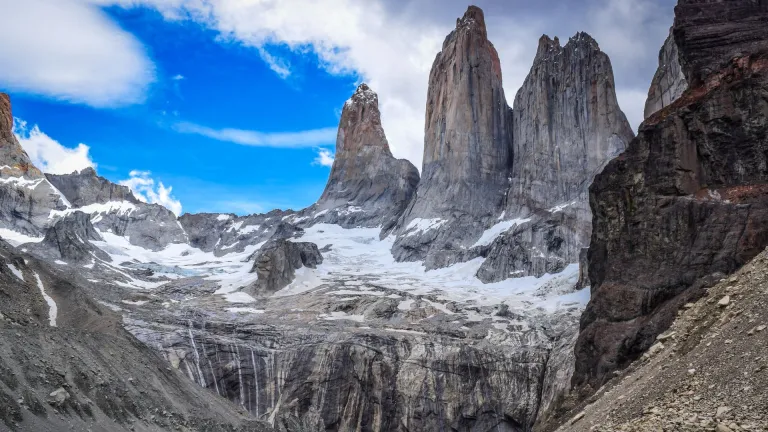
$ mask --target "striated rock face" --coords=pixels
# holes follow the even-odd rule
[[[263,246],[255,259],[252,271],[258,274],[258,281],[247,290],[251,293],[258,295],[270,294],[278,291],[292,282],[295,277],[295,271],[303,267],[314,268],[323,262],[323,258],[316,244],[308,242],[294,242],[284,239],[272,241]]]
[[[21,146],[13,133],[13,117],[11,107],[11,103],[9,95],[5,93],[0,93],[0,159],[4,164],[0,169],[0,174],[4,177],[24,177],[32,179],[37,179],[42,177],[42,173],[32,164],[27,154]]]
[[[688,84],[685,76],[679,62],[679,55],[678,48],[671,30],[669,35],[659,53],[659,66],[654,76],[648,95],[643,116],[647,118],[653,114],[677,100],[687,88]]]
[[[473,5],[457,23],[456,29],[445,39],[442,49],[434,61],[430,75],[427,101],[424,152],[422,178],[415,197],[399,222],[398,239],[393,251],[398,260],[420,260],[426,258],[430,250],[456,249],[479,237],[484,222],[499,214],[508,185],[507,177],[511,162],[511,114],[505,98],[498,54],[487,36],[483,12]],[[442,224],[438,230],[420,230],[424,220]]]
[[[514,106],[514,162],[512,168],[512,185],[508,196],[507,214],[522,215],[540,209],[548,209],[584,197],[594,175],[598,173],[608,161],[620,153],[634,136],[630,126],[617,102],[612,67],[608,56],[601,51],[596,41],[586,33],[578,33],[562,48],[557,38],[542,37],[531,71],[516,96]]]
[[[419,172],[409,161],[395,159],[392,155],[382,126],[378,104],[378,96],[365,84],[361,84],[344,106],[340,122],[336,146],[336,155],[326,188],[313,210],[315,222],[335,223],[347,227],[374,227],[378,226],[391,227],[409,203],[419,181]]]
[[[591,215],[588,205],[588,187],[596,173],[625,148],[634,135],[617,101],[612,67],[608,56],[601,51],[596,41],[586,33],[578,33],[562,48],[557,38],[542,37],[531,71],[516,96],[514,107],[514,155],[510,179],[511,184],[502,218],[524,218],[525,222],[507,231],[493,242],[477,275],[483,282],[496,282],[510,278],[561,272],[569,263],[578,263],[581,249],[588,245],[591,232]]]
[[[65,175],[46,174],[45,176],[68,200],[74,207],[80,207],[98,203],[103,204],[110,202],[126,201],[135,204],[141,203],[133,194],[131,190],[126,186],[115,184],[104,178],[97,175],[94,169],[89,167],[81,171]]]
[[[704,294],[704,288],[743,265],[768,245],[768,98],[768,6],[763,2],[747,1],[713,2],[680,0],[673,30],[683,70],[691,86],[677,101],[648,118],[624,154],[610,163],[596,179],[589,192],[594,217],[592,241],[588,255],[592,297],[581,321],[581,332],[576,350],[577,364],[574,383],[598,386],[617,368],[622,368],[651,346],[655,338],[671,324],[680,306]]]

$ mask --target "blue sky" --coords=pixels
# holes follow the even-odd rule
[[[340,109],[361,80],[378,92],[383,122],[393,153],[421,167],[425,105],[429,70],[444,38],[467,7],[466,0],[0,0],[5,19],[0,31],[0,90],[11,93],[15,116],[26,123],[21,142],[44,171],[63,172],[96,163],[98,172],[111,180],[131,185],[143,197],[186,212],[234,212],[239,214],[308,206],[321,195],[330,167],[317,163],[319,153],[332,155]],[[501,57],[505,91],[510,104],[528,72],[542,33],[566,39],[580,30],[589,32],[613,61],[620,105],[635,128],[640,124],[647,89],[657,65],[657,54],[672,22],[674,0],[547,0],[534,3],[522,0],[481,0],[474,2],[485,9],[489,35]]]
[[[122,28],[132,33],[144,46],[156,69],[156,79],[143,104],[104,109],[66,103],[24,93],[12,93],[14,116],[36,125],[45,133],[68,148],[83,143],[87,144],[100,174],[116,182],[127,179],[131,170],[150,170],[153,178],[173,187],[173,195],[184,204],[184,211],[195,212],[207,211],[248,213],[288,207],[299,208],[309,205],[321,194],[329,172],[328,167],[313,163],[320,147],[333,149],[334,140],[299,148],[254,147],[178,132],[177,123],[188,122],[216,129],[231,128],[275,133],[330,128],[335,130],[340,108],[352,92],[359,78],[355,73],[332,75],[319,68],[317,56],[295,54],[284,48],[279,55],[290,60],[294,71],[289,78],[281,78],[250,48],[233,41],[220,40],[216,33],[191,22],[168,22],[156,11],[145,8],[127,10],[111,6],[107,12]]]

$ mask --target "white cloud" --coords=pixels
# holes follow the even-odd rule
[[[156,182],[151,176],[151,172],[145,171],[134,170],[129,173],[130,178],[119,182],[121,184],[129,187],[137,198],[145,202],[157,204],[164,206],[173,212],[177,215],[181,215],[182,209],[182,205],[179,200],[172,196],[172,187],[167,187],[161,182]]]
[[[108,107],[141,102],[149,85],[154,79],[154,66],[147,56],[143,47],[134,36],[123,30],[108,17],[93,0],[0,0],[3,20],[0,30],[0,65],[0,86],[12,91],[25,92],[97,107]]]
[[[182,74],[178,74],[174,76],[173,75],[172,80],[176,81],[180,81],[185,79],[185,76],[181,75]]]
[[[221,38],[255,48],[265,62],[283,78],[291,74],[290,65],[266,50],[275,46],[316,55],[325,69],[334,74],[352,74],[367,82],[378,93],[385,131],[395,156],[409,159],[420,168],[423,149],[424,118],[429,70],[445,36],[454,28],[455,18],[463,13],[467,5],[464,0],[405,0],[401,2],[342,0],[282,0],[260,1],[236,0],[110,0],[123,5],[139,4],[156,8],[169,20],[191,19],[219,32]],[[510,105],[530,68],[540,35],[544,32],[565,40],[582,29],[592,34],[613,59],[620,101],[634,127],[642,120],[642,108],[635,95],[646,92],[656,66],[656,55],[672,21],[674,0],[617,0],[547,1],[536,3],[517,1],[477,0],[476,4],[485,8],[489,35],[500,54],[507,98]]]
[[[68,148],[41,131],[37,125],[29,129],[25,121],[14,118],[14,133],[22,147],[26,151],[34,165],[45,173],[58,174],[68,174],[90,167],[97,167],[89,155],[90,147],[80,142],[75,148]]]
[[[330,150],[321,148],[317,150],[317,155],[313,162],[313,164],[322,166],[327,167],[332,167],[334,162],[334,154]]]
[[[216,129],[191,123],[181,122],[173,126],[178,132],[199,135],[221,141],[230,142],[243,145],[259,147],[267,147],[290,148],[313,147],[320,145],[334,143],[336,139],[337,128],[330,128],[293,132],[266,133],[255,131],[228,128],[224,129]]]

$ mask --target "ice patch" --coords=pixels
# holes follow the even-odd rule
[[[548,210],[551,213],[555,213],[563,211],[563,210],[572,205],[576,204],[576,200],[572,202],[558,205]]]
[[[233,308],[228,308],[226,309],[228,312],[242,314],[263,314],[267,311],[253,308],[241,307],[235,307]]]
[[[530,221],[532,219],[521,219],[517,219],[504,221],[498,223],[486,230],[477,242],[471,247],[488,246],[498,237],[512,228],[521,225]]]
[[[17,247],[22,244],[27,243],[38,243],[42,241],[45,237],[33,237],[23,234],[17,232],[9,229],[4,228],[0,228],[0,237],[7,242],[13,246]]]
[[[7,263],[8,268],[11,270],[14,275],[22,281],[24,281],[24,277],[22,272],[14,265],[9,263],[8,265]]]
[[[36,272],[35,275],[38,287],[40,290],[42,295],[49,307],[49,325],[52,327],[56,327],[57,311],[57,306],[55,302],[46,292],[42,281],[39,275]]]
[[[217,216],[217,221],[226,221],[230,219],[231,219],[231,215],[223,214],[221,214]]]
[[[332,312],[329,314],[323,314],[319,315],[319,318],[329,321],[342,320],[348,320],[358,322],[365,322],[365,318],[364,315],[349,315],[344,312]]]
[[[440,227],[448,221],[439,218],[429,219],[415,218],[407,226],[405,232],[407,233],[406,237],[420,234]]]
[[[256,300],[252,297],[246,293],[242,292],[235,292],[229,293],[223,295],[226,301],[233,303],[254,303]]]

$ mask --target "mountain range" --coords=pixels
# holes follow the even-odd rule
[[[610,59],[590,35],[580,32],[565,42],[543,35],[528,76],[509,106],[498,55],[487,35],[483,10],[471,5],[442,44],[430,71],[425,118],[424,156],[421,170],[391,154],[375,91],[362,83],[342,108],[334,161],[325,190],[315,204],[302,210],[274,210],[265,214],[176,214],[161,205],[145,203],[128,188],[108,181],[91,168],[65,175],[45,174],[34,166],[14,135],[10,96],[0,93],[0,335],[5,348],[0,352],[0,426],[12,430],[399,431],[652,430],[762,430],[768,426],[765,401],[749,395],[765,387],[742,389],[751,405],[738,406],[736,391],[705,395],[689,404],[717,404],[713,398],[728,399],[727,411],[706,417],[704,410],[674,408],[667,385],[633,384],[627,377],[660,376],[662,360],[690,354],[687,374],[724,387],[729,375],[711,380],[705,342],[726,331],[730,338],[765,338],[764,312],[739,307],[742,298],[763,304],[761,271],[768,234],[768,2],[751,0],[679,0],[671,33],[661,50],[645,108],[646,117],[636,136],[618,104]],[[616,392],[658,399],[688,417],[676,423],[634,399],[627,409]],[[725,342],[742,348],[740,358],[766,359],[765,352]],[[739,332],[724,325],[749,318]],[[721,323],[690,324],[717,315]]]

